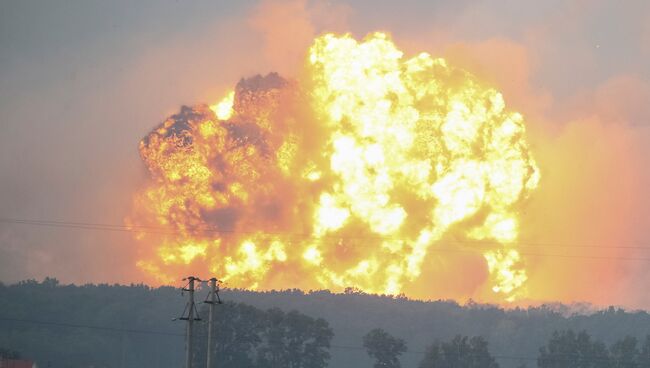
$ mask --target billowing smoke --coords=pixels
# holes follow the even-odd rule
[[[359,42],[348,36],[323,35],[310,47],[306,64],[299,80],[287,80],[275,73],[241,80],[232,92],[216,105],[185,106],[142,139],[139,152],[151,175],[150,183],[136,195],[133,213],[127,221],[141,241],[143,256],[137,265],[158,282],[169,283],[188,273],[216,275],[233,287],[266,289],[296,287],[306,289],[355,287],[369,292],[431,297],[447,286],[463,290],[455,294],[493,300],[514,300],[527,297],[527,269],[516,244],[520,234],[520,213],[540,179],[539,170],[526,142],[524,117],[507,109],[502,95],[466,72],[424,53],[406,58],[385,34],[376,33]],[[449,279],[463,279],[466,285],[457,285]]]

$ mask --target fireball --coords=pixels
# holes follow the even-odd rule
[[[406,58],[386,34],[373,33],[360,42],[348,35],[326,34],[316,39],[308,51],[304,70],[296,80],[285,79],[274,73],[242,80],[218,104],[184,107],[141,140],[140,153],[152,179],[135,197],[133,213],[128,220],[141,242],[143,251],[138,267],[161,283],[169,283],[186,273],[213,273],[232,287],[255,289],[290,288],[342,290],[351,286],[369,293],[400,294],[429,283],[445,283],[440,279],[426,280],[427,270],[441,266],[452,250],[480,255],[487,274],[483,284],[498,299],[510,301],[526,295],[526,268],[517,248],[520,224],[518,215],[540,178],[539,170],[526,142],[523,116],[507,109],[502,95],[469,74],[425,53]],[[460,275],[469,270],[460,268],[453,271]]]

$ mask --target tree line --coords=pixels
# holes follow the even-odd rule
[[[650,330],[650,315],[643,311],[631,312],[616,308],[575,313],[571,311],[572,306],[546,306],[510,309],[470,303],[462,305],[452,301],[418,301],[400,297],[369,295],[353,291],[336,295],[326,290],[307,292],[296,290],[258,292],[239,290],[224,290],[221,298],[231,302],[217,306],[214,355],[217,364],[234,367],[369,367],[380,361],[383,367],[399,365],[406,367],[488,367],[517,368],[522,364],[532,367],[648,367],[648,346],[647,335]],[[20,356],[51,368],[94,367],[98,368],[135,367],[177,368],[184,363],[184,323],[171,320],[181,315],[185,299],[176,287],[151,288],[145,285],[62,285],[54,278],[41,281],[30,280],[11,285],[0,284],[0,348],[4,348],[3,356]],[[194,360],[199,368],[205,360],[207,326],[197,322]],[[378,348],[390,336],[392,344]],[[200,311],[201,318],[207,316],[207,311]]]
[[[603,343],[594,339],[584,331],[576,332],[569,330],[562,331],[555,331],[547,343],[540,348],[536,363],[537,368],[650,368],[650,334],[641,342],[634,337],[627,336],[608,347]],[[452,340],[432,343],[426,350],[423,358],[419,364],[418,368],[500,368],[495,358],[489,351],[487,341],[482,337],[478,336],[470,337],[457,335]],[[404,340],[392,336],[382,329],[373,329],[364,336],[363,344],[367,351],[368,355],[374,359],[374,368],[401,368],[399,356],[408,351]],[[531,358],[512,356],[501,358],[526,360]],[[526,367],[526,363],[519,366]]]

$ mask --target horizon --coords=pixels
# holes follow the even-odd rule
[[[311,289],[305,290],[296,288],[257,290],[242,288],[233,288],[223,287],[220,291],[225,294],[232,293],[256,294],[275,293],[287,293],[308,296],[323,293],[336,296],[365,296],[391,300],[421,303],[450,303],[462,308],[492,308],[506,311],[515,311],[535,309],[541,309],[554,312],[566,317],[578,315],[591,315],[595,313],[621,309],[627,313],[646,313],[650,314],[650,310],[630,308],[619,305],[597,305],[584,301],[563,302],[559,301],[522,301],[508,304],[480,302],[470,298],[464,301],[452,299],[424,299],[412,298],[403,294],[381,294],[371,293],[351,287],[339,292],[326,289]],[[65,287],[69,286],[80,287],[99,287],[103,286],[116,287],[144,287],[151,290],[164,289],[171,289],[182,290],[182,286],[174,285],[150,285],[144,282],[120,283],[91,282],[85,283],[62,283],[55,277],[47,276],[40,281],[35,279],[27,279],[7,284],[0,281],[0,285],[7,287],[28,285],[32,282],[36,285],[46,285],[46,282],[56,282],[55,287]],[[202,285],[196,288],[197,293],[209,293],[208,286]]]

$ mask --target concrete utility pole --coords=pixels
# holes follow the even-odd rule
[[[215,278],[210,278],[210,288],[211,288],[208,300],[204,301],[209,305],[208,336],[207,341],[207,361],[206,368],[212,368],[213,329],[214,319],[214,312],[215,304],[220,304],[221,302],[218,295],[218,280]]]
[[[181,317],[180,320],[187,320],[186,345],[186,361],[185,368],[192,368],[192,345],[193,323],[195,320],[199,320],[201,318],[195,317],[194,313],[196,309],[194,298],[195,284],[194,286],[195,281],[201,281],[200,279],[193,276],[189,276],[186,280],[188,280],[187,288],[183,289],[183,290],[188,292],[188,300],[186,308],[188,312],[187,317]]]

